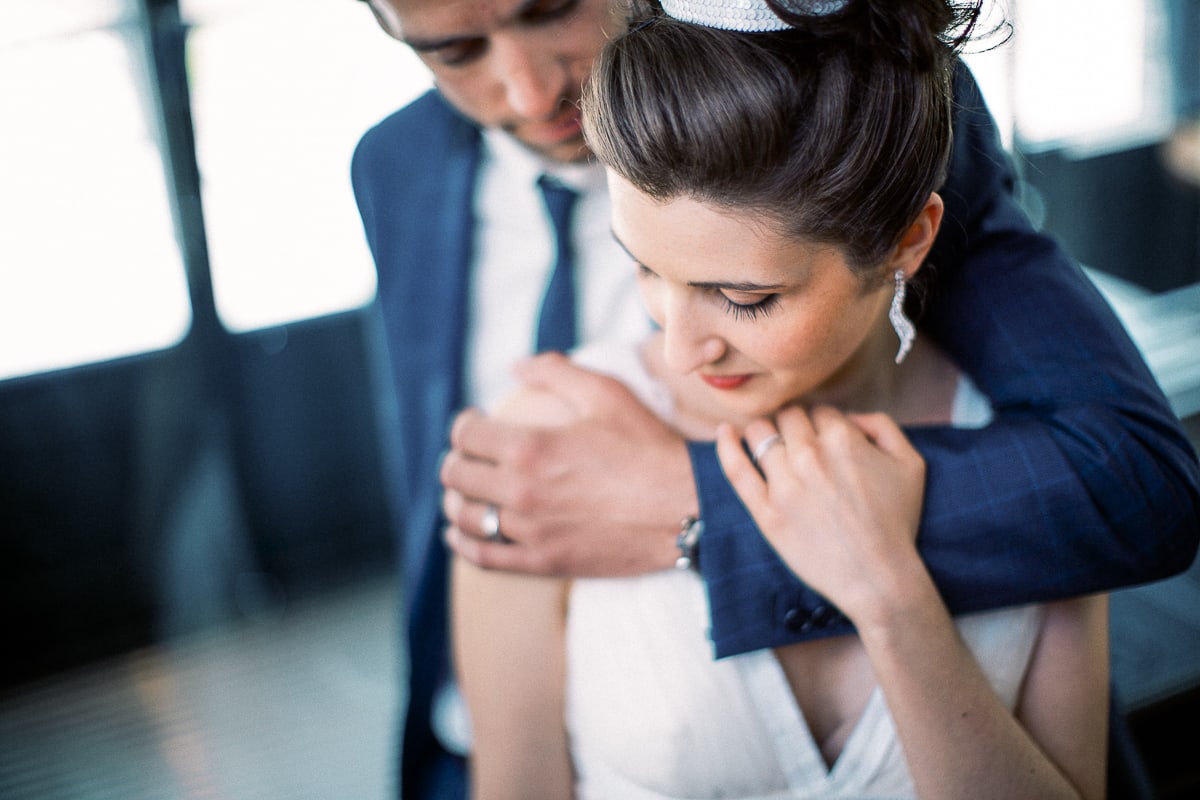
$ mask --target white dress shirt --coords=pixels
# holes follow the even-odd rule
[[[478,221],[468,337],[467,401],[490,408],[514,388],[510,366],[532,352],[541,300],[555,260],[553,232],[536,180],[546,172],[580,194],[574,213],[575,275],[579,321],[579,344],[612,339],[627,341],[646,334],[651,326],[638,297],[634,264],[611,236],[607,188],[603,168],[597,164],[567,165],[544,161],[502,132],[486,132],[474,212]]]

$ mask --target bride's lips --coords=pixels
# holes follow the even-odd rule
[[[714,388],[724,390],[730,390],[738,388],[750,380],[751,376],[743,374],[730,376],[720,375],[702,375],[700,376],[703,381]]]

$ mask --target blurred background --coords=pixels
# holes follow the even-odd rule
[[[363,130],[431,85],[410,52],[378,30],[367,8],[353,0],[1,0],[0,5],[0,631],[0,798],[383,798],[391,790],[401,664],[393,567],[394,514],[386,500],[391,410],[374,301],[374,275],[349,186],[349,155]],[[1195,439],[1200,417],[1200,131],[1178,101],[1200,32],[1176,15],[1198,0],[1010,0],[996,7],[1015,27],[1010,42],[968,57],[1020,168],[1022,200],[1036,222],[1060,238],[1112,301]],[[1200,789],[1200,578],[1188,575],[1114,597],[1113,648],[1117,689],[1151,788],[1159,797],[1193,797]]]

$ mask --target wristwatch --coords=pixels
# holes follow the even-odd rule
[[[699,541],[703,530],[703,521],[693,516],[685,516],[681,522],[680,531],[676,538],[676,545],[680,552],[675,564],[676,568],[681,570],[692,569],[698,570]]]

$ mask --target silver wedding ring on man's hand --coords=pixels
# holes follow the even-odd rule
[[[758,443],[753,450],[751,457],[753,464],[759,468],[761,460],[770,449],[773,446],[782,442],[782,437],[777,433],[768,436]]]
[[[487,505],[481,521],[481,528],[484,538],[490,542],[503,542],[508,541],[502,534],[500,529],[499,508],[493,504]]]

